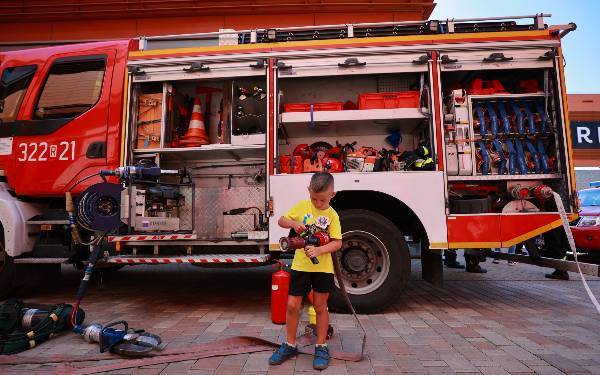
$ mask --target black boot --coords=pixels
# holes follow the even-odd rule
[[[465,267],[456,260],[457,256],[456,251],[452,250],[447,250],[445,251],[444,252],[444,265],[449,268],[460,269],[464,268]]]
[[[453,261],[445,261],[444,263],[446,267],[451,268],[458,269],[462,269],[466,267],[457,261],[455,260]]]
[[[555,270],[554,272],[550,274],[546,274],[545,277],[550,279],[563,280],[569,280],[569,275],[567,271],[561,270]]]
[[[465,254],[466,270],[466,272],[473,273],[487,273],[487,270],[479,266],[479,255],[477,255]]]
[[[466,272],[473,273],[479,273],[484,274],[482,273],[487,273],[487,270],[478,265],[474,265],[476,266],[470,266],[472,267],[467,266],[466,271]]]

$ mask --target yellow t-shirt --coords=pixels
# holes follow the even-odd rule
[[[322,231],[327,232],[330,238],[340,240],[342,239],[341,227],[339,217],[336,211],[331,206],[325,210],[320,210],[315,207],[309,199],[301,201],[288,211],[284,216],[292,220],[303,223],[306,226],[316,224]],[[317,257],[319,263],[314,265],[306,255],[304,249],[296,249],[292,265],[292,270],[308,272],[315,272],[334,273],[331,253],[323,254]]]

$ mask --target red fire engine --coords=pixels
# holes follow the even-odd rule
[[[108,242],[103,257],[104,265],[185,263],[264,264],[280,256],[279,238],[288,234],[277,226],[277,219],[305,195],[311,171],[334,171],[337,194],[332,204],[341,217],[345,245],[338,253],[344,282],[358,311],[377,311],[391,303],[409,281],[411,249],[421,250],[424,279],[440,281],[442,249],[483,249],[508,246],[527,241],[562,224],[550,192],[558,192],[573,219],[576,208],[561,40],[575,25],[548,26],[541,15],[504,18],[338,25],[235,31],[167,36],[61,46],[0,53],[0,220],[3,229],[0,256],[0,289],[9,291],[21,263],[55,265],[87,258],[86,243],[105,236]]]

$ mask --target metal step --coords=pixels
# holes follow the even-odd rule
[[[272,256],[268,254],[205,254],[203,255],[177,256],[112,256],[105,260],[106,263],[121,264],[232,264],[236,263],[249,264],[259,264],[268,262]]]
[[[67,263],[68,259],[69,258],[18,258],[14,259],[14,264],[60,264]]]
[[[47,209],[41,214],[31,218],[27,220],[27,224],[55,224],[53,225],[69,224],[67,213],[64,209]]]
[[[183,233],[179,234],[157,234],[150,233],[146,234],[132,234],[128,235],[108,236],[108,242],[130,242],[134,241],[138,242],[145,241],[166,241],[189,240],[193,240],[197,239],[197,234],[187,234]]]
[[[45,220],[41,219],[43,220],[29,220],[25,222],[28,224],[35,224],[40,225],[44,224],[61,225],[65,225],[69,224],[69,221],[67,220]]]

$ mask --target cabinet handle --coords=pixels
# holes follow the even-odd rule
[[[338,63],[338,66],[341,68],[347,68],[352,67],[365,66],[366,64],[366,62],[361,62],[356,58],[348,58],[342,63]]]
[[[207,66],[202,63],[198,62],[192,62],[189,68],[184,68],[183,70],[187,72],[204,72],[210,70],[210,67]]]
[[[483,59],[484,62],[504,62],[513,60],[513,57],[507,57],[502,53],[491,53],[489,56]]]
[[[455,59],[451,59],[448,55],[442,55],[441,58],[441,63],[444,64],[456,63],[459,60]]]

